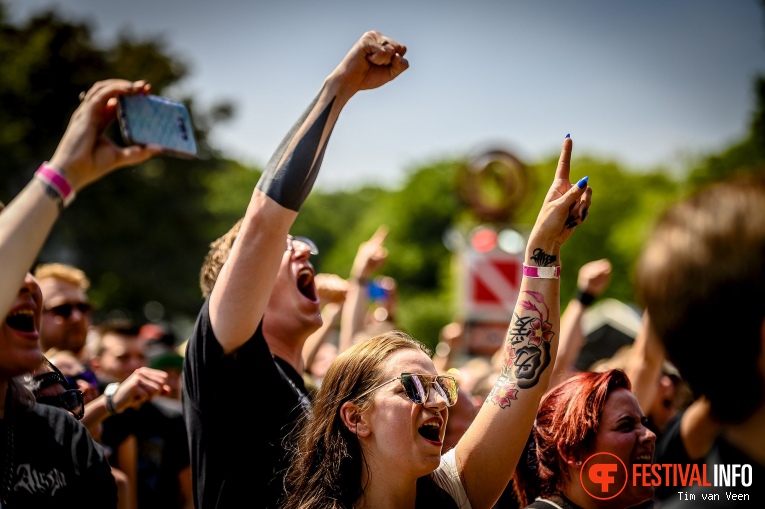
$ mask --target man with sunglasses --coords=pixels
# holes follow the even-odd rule
[[[40,335],[41,348],[43,352],[53,348],[72,351],[77,357],[81,356],[86,343],[87,333],[91,323],[90,319],[92,308],[86,293],[90,285],[90,281],[82,270],[69,265],[58,263],[48,263],[36,267],[34,274],[42,291],[43,297],[43,314]]]
[[[284,138],[258,181],[245,215],[231,230],[213,243],[201,271],[202,292],[205,299],[186,349],[183,386],[184,413],[190,438],[196,508],[277,507],[283,492],[283,471],[292,459],[283,441],[300,417],[311,410],[303,375],[302,349],[307,338],[322,325],[319,300],[314,282],[315,271],[309,259],[319,251],[308,239],[289,236],[289,231],[319,172],[331,133],[344,106],[359,91],[379,88],[409,68],[404,56],[406,47],[376,31],[365,32],[326,79],[315,98]]]
[[[44,404],[61,408],[69,412],[78,420],[82,420],[85,413],[85,406],[83,398],[83,393],[77,389],[71,388],[66,378],[57,367],[44,358],[44,362],[39,369],[35,371],[31,385],[31,389],[35,396],[37,403]]]
[[[70,386],[66,378],[56,366],[43,356],[43,362],[29,374],[21,377],[26,387],[34,396],[39,414],[45,416],[54,431],[52,442],[39,438],[29,442],[23,447],[14,447],[19,472],[22,478],[17,484],[19,491],[32,493],[40,491],[39,484],[49,484],[53,486],[52,493],[62,492],[67,485],[80,495],[64,495],[59,498],[47,498],[50,505],[70,506],[75,497],[80,507],[108,507],[114,498],[114,487],[116,479],[106,457],[105,452],[96,442],[85,426],[75,422],[71,418],[81,421],[85,414],[85,405],[82,392]],[[40,433],[39,424],[22,423],[18,424],[35,433]],[[70,450],[79,452],[75,456],[78,460],[73,462],[71,457],[61,452]],[[64,468],[76,471],[78,475],[64,474]],[[52,410],[48,407],[54,407],[64,411]]]

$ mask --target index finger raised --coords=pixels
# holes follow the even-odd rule
[[[570,172],[570,166],[572,147],[573,143],[569,135],[563,141],[561,153],[557,168],[556,170],[555,179],[569,180]]]
[[[382,244],[387,236],[389,229],[387,225],[381,224],[376,230],[370,240],[378,244]]]

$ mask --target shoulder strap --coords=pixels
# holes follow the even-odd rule
[[[557,509],[563,509],[561,506],[554,502],[550,500],[540,497],[538,497],[534,500],[537,501],[542,502],[548,504],[548,505]]]

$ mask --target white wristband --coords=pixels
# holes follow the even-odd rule
[[[104,393],[106,400],[106,408],[110,415],[117,415],[118,413],[115,408],[114,405],[113,397],[120,385],[121,384],[114,382],[116,383],[111,383],[106,386]]]
[[[523,264],[523,276],[531,278],[559,279],[560,275],[560,266],[538,267],[530,266]]]

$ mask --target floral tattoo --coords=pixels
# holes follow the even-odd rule
[[[518,390],[533,387],[538,383],[542,373],[550,363],[551,341],[555,334],[552,330],[552,324],[549,320],[549,308],[544,302],[544,297],[540,292],[526,291],[522,292],[530,298],[519,300],[519,306],[525,310],[532,312],[536,315],[522,317],[514,313],[513,321],[508,331],[504,349],[504,361],[501,373],[487,399],[493,403],[503,408],[510,406],[512,400],[517,400]]]

